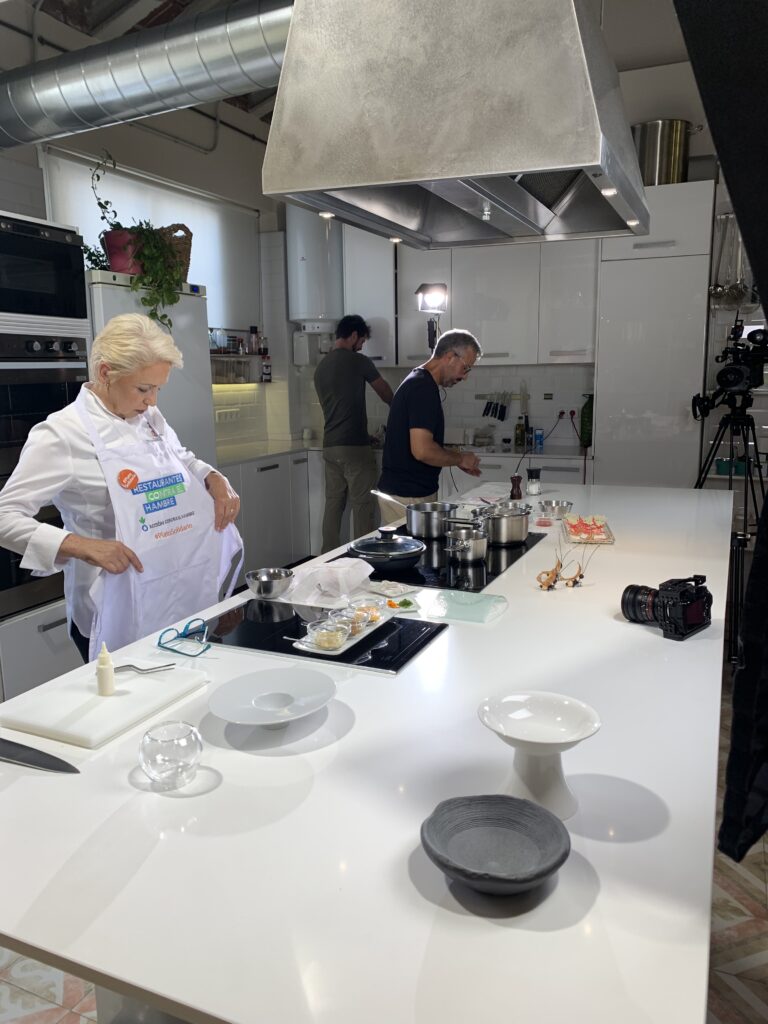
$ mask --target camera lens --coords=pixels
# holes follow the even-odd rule
[[[658,589],[639,585],[629,585],[624,590],[621,600],[621,611],[625,618],[633,622],[644,623],[658,623],[657,608],[657,602],[659,594]]]

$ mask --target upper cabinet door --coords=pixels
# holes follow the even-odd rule
[[[483,351],[483,364],[536,364],[538,351],[540,246],[535,244],[504,244],[491,246],[453,248],[452,322],[454,327],[468,330],[477,337]]]
[[[599,241],[594,239],[559,242],[546,242],[541,245],[541,267],[538,363],[593,363],[595,354],[598,268],[599,264]]]
[[[371,336],[362,351],[379,366],[392,366],[396,364],[395,325],[394,262],[393,243],[383,237],[343,224],[344,314],[358,314],[368,322],[371,328]]]
[[[442,283],[448,287],[448,312],[440,315],[440,331],[449,330],[454,319],[452,311],[452,282],[451,249],[440,249],[425,251],[417,250],[401,244],[398,249],[397,293],[398,303],[398,364],[412,368],[426,361],[431,355],[428,345],[428,326],[429,314],[418,311],[416,293],[420,285]]]
[[[713,219],[714,181],[700,181],[649,187],[645,190],[650,212],[650,230],[647,236],[626,236],[604,239],[602,243],[602,257],[603,261],[672,256],[701,255],[710,253]]]

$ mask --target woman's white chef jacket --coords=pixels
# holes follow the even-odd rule
[[[0,494],[0,545],[23,555],[21,567],[47,576],[63,568],[68,614],[84,637],[89,637],[95,610],[88,593],[101,569],[73,558],[58,563],[56,557],[59,547],[69,532],[95,539],[115,540],[115,521],[105,479],[91,442],[73,404],[50,416],[31,430],[16,468]],[[177,436],[156,407],[125,421],[109,411],[86,385],[84,390],[88,410],[99,434],[107,447],[152,437],[152,431],[165,437],[189,472],[202,482],[213,468],[183,448]],[[40,508],[54,503],[61,513],[64,529],[33,519]]]

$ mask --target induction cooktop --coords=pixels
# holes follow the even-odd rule
[[[322,651],[311,652],[293,647],[294,640],[305,637],[305,623],[327,616],[327,610],[318,607],[255,599],[251,599],[244,604],[207,621],[209,643],[312,660],[318,660],[395,674],[425,648],[448,624],[427,622],[410,617],[393,617],[337,656]]]
[[[391,567],[385,570],[374,570],[370,577],[372,581],[393,580],[411,586],[480,592],[526,554],[545,537],[545,533],[529,533],[526,541],[519,544],[503,546],[489,546],[484,560],[468,563],[451,558],[445,552],[445,539],[425,540],[426,549],[416,566],[408,570],[395,572]],[[401,535],[409,535],[406,526],[400,526],[396,532]],[[355,556],[355,551],[348,550],[343,557]]]

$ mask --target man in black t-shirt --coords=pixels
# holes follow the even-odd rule
[[[366,383],[370,384],[378,396],[388,405],[392,399],[391,387],[381,376],[373,361],[360,352],[371,331],[361,316],[347,314],[337,325],[335,346],[319,363],[313,380],[324,415],[323,455],[325,464],[325,503],[322,552],[327,552],[339,546],[341,521],[348,496],[351,504],[353,537],[360,537],[374,529],[375,503],[370,491],[375,485],[377,470],[367,428],[366,405]]]
[[[409,374],[397,390],[392,401],[387,425],[379,489],[405,504],[436,500],[441,467],[455,466],[472,476],[480,476],[478,457],[472,453],[449,450],[443,447],[444,433],[444,419],[439,389],[451,387],[465,379],[482,353],[476,338],[467,330],[450,330],[440,336],[429,360]],[[402,508],[378,498],[383,523],[390,523],[403,516]]]

